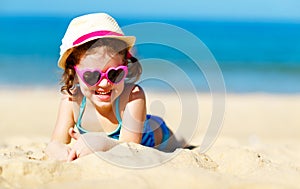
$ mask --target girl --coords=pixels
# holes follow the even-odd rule
[[[155,147],[162,150],[166,150],[168,145],[168,150],[176,148],[174,145],[169,146],[169,139],[172,134],[162,119],[156,116],[146,115],[145,95],[143,89],[134,83],[139,79],[142,71],[141,66],[138,60],[130,54],[129,50],[134,45],[135,37],[131,36],[125,36],[114,19],[108,15],[103,13],[96,13],[78,17],[72,20],[62,41],[60,57],[58,64],[64,71],[62,78],[64,84],[61,88],[63,94],[59,109],[59,112],[55,128],[50,142],[47,147],[46,152],[50,157],[62,160],[73,160],[81,156],[97,151],[106,151],[121,142],[130,142],[139,143],[146,146]],[[77,141],[71,148],[69,144],[72,137]],[[89,147],[85,146],[85,142],[89,143]]]

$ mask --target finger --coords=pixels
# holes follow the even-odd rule
[[[69,134],[73,139],[78,140],[80,136],[80,134],[76,132],[73,128],[70,128],[68,134],[69,132]]]
[[[72,151],[72,148],[68,147],[67,146],[67,150],[68,154]]]
[[[77,159],[77,157],[76,150],[72,149],[69,154],[67,160],[67,162],[70,162],[76,159]]]

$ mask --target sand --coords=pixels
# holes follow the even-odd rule
[[[300,108],[300,95],[272,94],[227,94],[225,110],[222,129],[213,145],[207,150],[203,152],[197,147],[191,150],[187,149],[178,149],[172,153],[165,153],[154,149],[131,143],[125,143],[116,146],[108,152],[100,152],[83,157],[69,163],[52,160],[45,155],[44,150],[50,138],[55,122],[60,96],[57,89],[52,89],[30,88],[32,89],[2,89],[0,95],[0,188],[156,188],[256,188],[300,188],[300,120],[299,116]],[[181,116],[178,96],[171,94],[162,94],[155,93],[146,95],[158,106],[149,106],[149,111],[153,113],[161,112],[166,120],[173,130],[178,130],[178,120]],[[193,122],[184,124],[197,129],[189,142],[194,145],[201,145],[206,130],[212,118],[212,106],[213,102],[210,94],[198,93],[197,97],[200,105],[200,119],[196,128]],[[197,115],[191,112],[187,122]],[[188,98],[189,94],[187,96],[179,98]]]

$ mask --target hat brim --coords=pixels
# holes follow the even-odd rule
[[[129,49],[130,49],[134,46],[136,38],[133,36],[117,36],[113,35],[111,36],[107,35],[105,36],[96,36],[85,40],[80,43],[76,44],[77,45],[72,45],[70,48],[66,49],[64,53],[60,57],[58,61],[58,66],[63,69],[65,69],[66,59],[67,61],[67,59],[74,49],[74,48],[79,46],[83,44],[96,39],[107,38],[111,38],[118,39],[127,43]]]

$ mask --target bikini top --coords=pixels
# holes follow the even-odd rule
[[[163,137],[164,137],[163,141],[167,140],[169,137],[169,132],[167,127],[162,119],[158,117],[147,114],[146,117],[144,124],[143,134],[141,144],[146,146],[153,147],[155,144],[154,133],[151,127],[149,120],[152,119],[156,120],[162,128],[164,132],[165,133]],[[119,140],[119,138],[122,125],[122,120],[119,111],[119,96],[116,100],[115,104],[116,110],[116,117],[118,121],[118,127],[113,131],[109,133],[106,133],[108,137]],[[81,135],[82,134],[89,132],[89,131],[81,127],[81,120],[85,109],[86,103],[86,97],[84,96],[81,103],[80,108],[79,115],[77,121],[75,125],[78,129]]]
[[[122,120],[119,111],[119,96],[116,100],[116,117],[118,121],[118,127],[113,131],[109,133],[107,133],[108,136],[112,138],[118,139],[120,134],[120,132],[122,125]],[[89,131],[81,127],[81,122],[83,114],[85,109],[86,103],[86,97],[84,96],[80,105],[80,109],[79,114],[77,121],[75,125],[78,129],[81,135],[82,134],[89,132]]]

